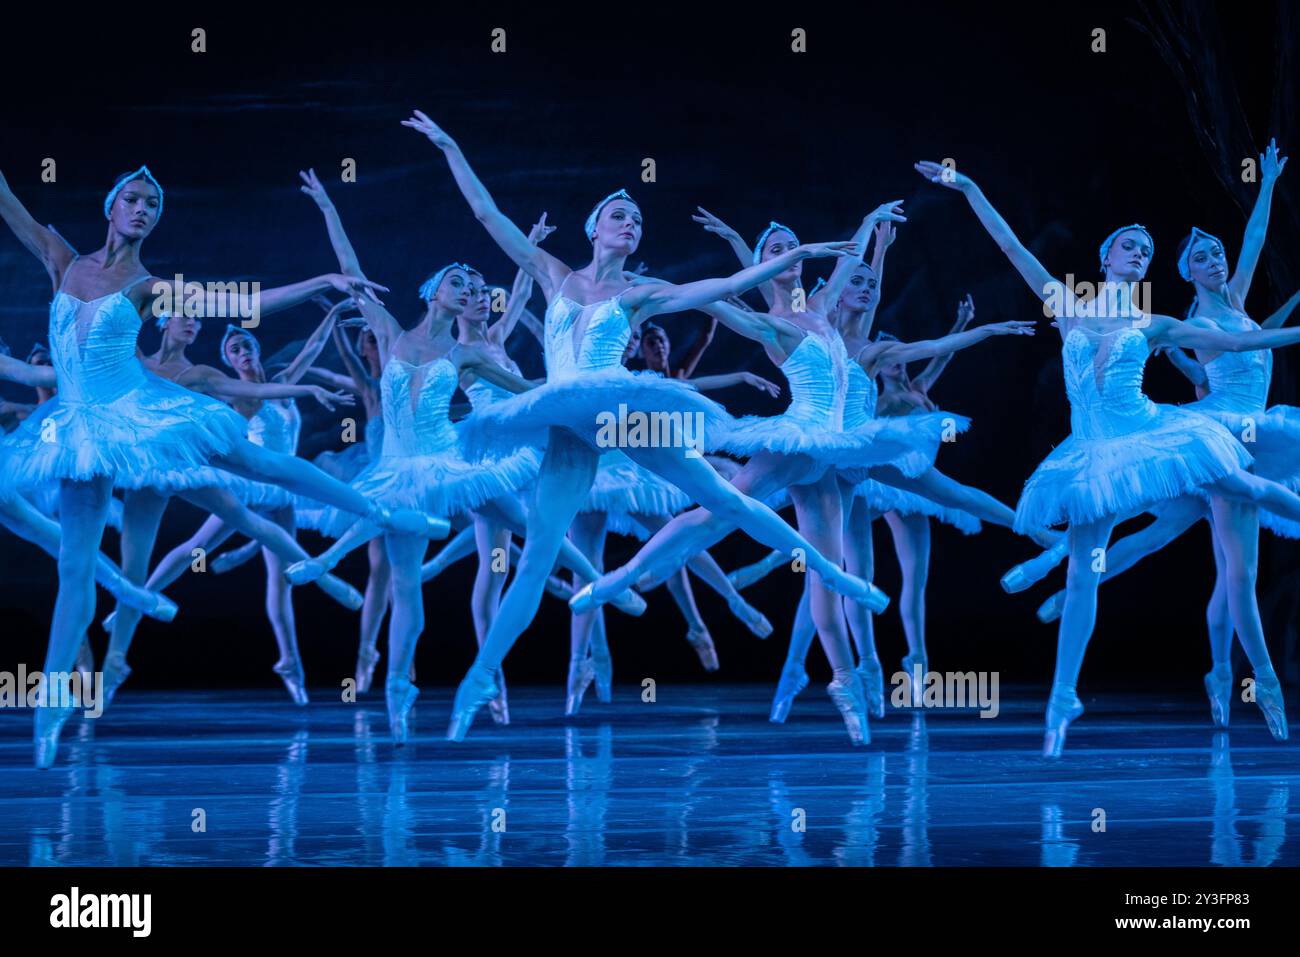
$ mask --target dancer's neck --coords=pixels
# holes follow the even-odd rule
[[[169,336],[164,335],[158,351],[154,357],[155,362],[163,366],[178,364],[191,365],[186,355],[186,344],[172,341]]]
[[[581,272],[595,285],[601,286],[625,281],[625,273],[626,255],[608,250],[598,246],[593,251],[593,259]]]
[[[140,240],[126,238],[117,233],[110,223],[105,244],[99,252],[103,259],[105,268],[112,266],[129,265],[140,265]]]

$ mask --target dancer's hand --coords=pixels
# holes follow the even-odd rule
[[[1032,321],[1013,320],[1004,322],[989,324],[981,327],[991,335],[1034,335],[1036,323]]]
[[[896,238],[896,231],[891,221],[885,221],[877,224],[874,229],[875,243],[876,250],[883,251],[893,244]]]
[[[964,329],[973,319],[975,315],[975,308],[973,302],[973,297],[968,293],[966,297],[958,303],[957,314],[955,327],[958,332]]]
[[[367,297],[383,306],[382,300],[376,295],[376,291],[389,292],[388,288],[375,282],[358,277],[335,273],[324,276],[334,289],[349,294],[357,303]]]
[[[795,250],[802,254],[802,258],[847,257],[860,257],[862,253],[862,245],[849,240],[823,243],[802,244]]]
[[[742,372],[741,376],[744,383],[767,393],[773,397],[779,397],[781,393],[781,389],[778,385],[755,374],[747,372]]]
[[[958,171],[954,168],[930,161],[922,161],[914,164],[914,168],[924,177],[931,182],[953,189],[964,191],[974,186],[973,180]]]
[[[424,135],[436,146],[440,149],[445,150],[456,148],[456,143],[445,131],[420,110],[413,110],[413,114],[410,119],[402,121],[401,125],[411,128]]]
[[[1262,182],[1267,183],[1275,181],[1280,175],[1287,161],[1287,157],[1281,156],[1276,143],[1275,139],[1271,139],[1264,153],[1260,155],[1260,167]]]
[[[333,392],[319,386],[310,385],[305,387],[311,396],[329,411],[334,411],[336,405],[354,405],[355,397],[350,393],[341,391]]]
[[[891,222],[906,222],[906,218],[901,207],[903,200],[898,200],[884,203],[868,215],[867,220],[873,224]]]
[[[305,172],[300,171],[299,175],[304,185],[300,187],[302,192],[312,198],[321,211],[327,211],[333,208],[333,203],[314,171],[314,169],[310,169]]]
[[[706,231],[716,234],[728,242],[739,242],[744,244],[738,232],[717,217],[710,213],[702,207],[697,207],[697,213],[692,215],[692,221],[702,225]]]
[[[547,214],[544,210],[537,223],[532,226],[528,235],[528,241],[537,246],[558,228],[546,223]]]

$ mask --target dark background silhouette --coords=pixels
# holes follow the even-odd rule
[[[647,230],[639,253],[654,274],[681,280],[734,272],[731,251],[689,220],[700,203],[752,238],[773,217],[811,241],[843,238],[881,201],[903,197],[909,218],[889,254],[879,327],[909,339],[943,334],[962,294],[973,293],[980,321],[1042,318],[1041,308],[956,194],[921,182],[911,163],[949,157],[975,179],[1052,272],[1094,280],[1097,242],[1119,224],[1144,222],[1157,240],[1151,279],[1156,310],[1181,315],[1189,296],[1175,269],[1175,246],[1193,223],[1223,236],[1235,258],[1245,217],[1222,184],[1273,135],[1292,153],[1299,145],[1272,117],[1279,51],[1294,55],[1296,32],[1278,29],[1273,5],[1194,5],[1210,13],[1255,149],[1211,161],[1192,128],[1183,84],[1132,20],[1156,7],[1016,8],[932,4],[766,14],[747,4],[730,15],[636,7],[594,25],[577,13],[372,13],[270,22],[265,15],[143,14],[120,8],[91,21],[68,13],[11,33],[0,71],[6,93],[0,167],[30,210],[87,253],[103,242],[102,197],[117,173],[147,162],[166,188],[166,214],[143,251],[155,274],[284,282],[336,269],[318,210],[298,190],[297,171],[313,165],[334,197],[369,276],[393,288],[387,303],[404,324],[420,316],[416,286],[445,261],[468,260],[505,285],[514,269],[474,220],[434,147],[398,122],[420,107],[454,135],[504,210],[526,228],[544,209],[559,228],[547,248],[577,268],[590,250],[580,226],[595,200],[622,185],[641,203]],[[1043,321],[1036,339],[997,339],[956,357],[933,395],[942,407],[973,417],[974,430],[941,454],[940,468],[1013,504],[1025,477],[1069,428],[1056,333]],[[996,579],[1032,548],[1001,528],[970,539],[936,524],[928,605],[931,664],[941,669],[998,669],[1006,680],[1045,681],[1054,652],[1055,629],[1039,625],[1032,611],[1060,582],[1008,597]],[[1203,613],[1214,575],[1205,525],[1105,589],[1085,681],[1194,684],[1208,663]],[[219,580],[189,574],[169,590],[183,610],[174,625],[142,624],[132,658],[138,687],[273,683],[274,642],[262,611],[264,570],[259,560]],[[7,627],[0,668],[40,662],[55,590],[55,563],[34,548],[8,535],[0,539],[0,607]],[[766,644],[750,638],[702,583],[695,590],[729,679],[774,681],[802,581],[780,572],[748,594],[778,628]],[[607,613],[618,679],[700,677],[679,614],[661,589],[642,620]],[[448,683],[461,676],[475,649],[467,600],[473,569],[467,561],[426,589],[428,624],[417,658],[422,683]],[[45,333],[49,283],[37,264],[8,232],[0,241],[0,333],[21,357]],[[308,588],[295,593],[301,648],[313,684],[333,683],[352,673],[358,618]],[[568,610],[551,598],[508,662],[512,681],[562,682],[567,660]],[[745,369],[780,378],[757,345],[720,330],[698,373]],[[314,305],[267,318],[259,332],[267,357],[301,339],[320,319]],[[1165,360],[1152,359],[1146,389],[1157,401],[1189,401],[1192,389]],[[332,446],[339,420],[303,403],[305,455]],[[188,535],[202,515],[178,502],[169,509],[156,556]],[[905,649],[895,608],[876,620],[879,651],[891,670]],[[1261,590],[1294,574],[1294,549],[1269,545],[1260,569]],[[1260,270],[1248,307],[1261,320],[1291,293]],[[887,530],[877,523],[877,583],[896,597],[899,579]],[[742,387],[718,396],[735,412],[777,413],[784,404]],[[714,550],[726,569],[760,557],[765,550],[736,535]],[[1279,353],[1272,402],[1296,402],[1292,356]],[[539,347],[522,329],[510,349],[529,375],[541,373]],[[693,313],[664,320],[679,355],[702,321]],[[215,364],[221,323],[210,323],[190,355]],[[359,587],[366,577],[364,551],[340,568]],[[1295,236],[1296,221],[1275,215],[1273,243]],[[808,53],[791,53],[791,28],[808,30]],[[190,52],[192,27],[207,29],[207,53]],[[507,53],[490,52],[492,28],[507,29]],[[356,159],[357,183],[338,181],[343,158]],[[630,555],[631,543],[611,538],[610,563]],[[57,182],[41,183],[41,162],[56,159]],[[1107,52],[1091,52],[1093,28],[1106,29]],[[1281,178],[1279,201],[1295,192],[1294,169]],[[640,181],[645,157],[656,160],[657,181]],[[140,345],[152,352],[158,333],[146,327]],[[809,263],[804,285],[827,267]],[[303,532],[309,552],[324,543]],[[31,394],[5,384],[9,399]]]

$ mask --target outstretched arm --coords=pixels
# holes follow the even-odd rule
[[[0,172],[0,216],[26,248],[42,262],[56,287],[63,273],[75,255],[66,243],[55,233],[35,220],[13,193],[4,176]]]
[[[343,365],[355,388],[359,394],[366,394],[372,386],[370,376],[364,362],[357,354],[343,330],[342,326],[336,322],[331,332],[334,343]],[[356,320],[363,323],[365,320]]]
[[[707,232],[713,233],[726,241],[736,255],[742,267],[752,264],[753,252],[736,230],[702,207],[697,206],[697,213],[692,215],[693,221],[702,225]],[[770,281],[765,281],[756,288],[769,308],[773,307],[776,301],[774,289]]]
[[[855,257],[844,256],[836,263],[831,276],[827,283],[811,298],[819,303],[816,311],[826,314],[835,306],[848,283],[856,267],[862,263],[867,241],[878,224],[885,222],[906,222],[901,208],[902,200],[884,203],[865,217],[851,241],[859,245],[862,251]]]
[[[329,308],[323,320],[308,338],[299,353],[286,368],[273,377],[274,381],[296,383],[301,379],[304,373],[315,361],[320,354],[334,329],[339,315],[349,309],[354,308],[354,304],[348,298]]]
[[[933,357],[922,372],[913,381],[913,385],[924,393],[928,393],[951,360],[953,353],[949,352]],[[959,302],[956,319],[949,335],[957,334],[965,330],[974,317],[975,313],[972,296],[968,293],[966,298]]]
[[[703,355],[709,347],[715,334],[718,321],[716,317],[710,316],[707,325],[694,340],[683,361],[677,371],[679,378],[686,379],[691,378]]]
[[[773,315],[740,308],[728,301],[718,301],[701,307],[701,311],[718,320],[729,329],[741,336],[787,353],[796,347],[804,334],[802,330],[789,321]]]
[[[1275,140],[1271,140],[1264,153],[1260,155],[1260,168],[1261,172],[1260,191],[1245,230],[1241,251],[1235,272],[1229,282],[1229,290],[1236,295],[1241,303],[1245,302],[1266,237],[1274,187],[1288,158],[1279,155]]]
[[[33,365],[14,358],[8,355],[0,355],[0,378],[34,388],[39,387],[54,388],[57,384],[55,371],[52,367]]]
[[[486,331],[486,335],[503,346],[512,333],[524,310],[531,296],[533,288],[533,278],[522,268],[517,271],[507,304],[501,319],[490,325]],[[528,238],[531,243],[538,244],[555,231],[556,227],[547,225],[545,211],[531,229]]]
[[[209,283],[204,302],[205,317],[251,317],[271,314],[298,305],[332,289],[342,292],[359,300],[364,293],[368,299],[378,291],[388,291],[386,287],[362,278],[334,273],[279,287],[246,291],[247,283],[223,282]],[[141,312],[152,311],[155,300],[162,298],[171,303],[187,302],[184,283],[152,277],[141,308]]]
[[[533,388],[532,383],[504,369],[478,347],[470,345],[459,344],[454,347],[455,360],[461,372],[471,372],[477,377],[516,394]]]
[[[529,241],[527,236],[501,211],[488,191],[471,167],[455,141],[422,112],[417,109],[411,118],[401,124],[423,134],[443,152],[457,185],[477,218],[505,253],[539,283],[548,302],[570,270],[567,266]]]
[[[700,391],[710,391],[723,389],[742,384],[751,386],[765,392],[774,397],[779,397],[781,390],[778,385],[753,373],[743,371],[732,373],[686,379],[687,383]]]
[[[1284,347],[1300,343],[1300,329],[1295,328],[1226,332],[1198,317],[1183,322],[1168,316],[1154,315],[1145,330],[1152,347],[1169,345],[1216,352],[1241,352]]]
[[[342,272],[346,275],[364,277],[358,258],[342,224],[341,219],[331,199],[312,168],[305,172],[300,171],[299,175],[303,182],[302,192],[312,198],[324,216],[330,240]]]
[[[1199,389],[1205,387],[1208,383],[1208,377],[1202,364],[1180,348],[1170,346],[1158,350],[1164,353],[1175,367],[1195,386]]]
[[[1261,324],[1262,328],[1268,329],[1279,328],[1284,325],[1292,312],[1300,302],[1300,289],[1276,311]]]
[[[1010,335],[1034,335],[1034,322],[1017,320],[999,323],[990,323],[975,329],[936,339],[911,342],[885,341],[874,343],[866,347],[859,353],[858,360],[866,371],[873,375],[881,364],[897,362],[908,362],[954,352],[970,347],[993,336]]]
[[[353,405],[355,400],[352,395],[344,393],[334,393],[317,386],[273,382],[259,383],[236,379],[208,366],[193,366],[177,380],[179,384],[196,391],[223,399],[274,399],[313,398],[331,411],[337,405]]]

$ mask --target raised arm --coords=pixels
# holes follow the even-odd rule
[[[1063,292],[1066,302],[1073,299],[1073,292],[1052,276],[1041,263],[1022,243],[1011,228],[970,178],[950,168],[928,161],[914,163],[914,168],[929,181],[962,192],[981,223],[1037,296],[1044,301]]]
[[[301,379],[304,373],[317,359],[335,327],[338,317],[344,312],[355,307],[350,299],[344,299],[328,309],[322,321],[307,339],[299,353],[286,368],[273,377],[274,381],[296,383]]]
[[[719,236],[732,248],[742,267],[752,264],[753,252],[736,230],[703,208],[697,206],[697,212],[691,216],[693,221],[703,226],[705,230]],[[774,287],[766,280],[756,288],[769,308],[773,307],[776,303]]]
[[[867,372],[874,375],[880,364],[899,362],[906,363],[968,348],[994,336],[1013,335],[1034,335],[1035,322],[1014,320],[1006,322],[987,324],[977,328],[936,339],[911,342],[891,341],[887,340],[870,344],[859,353],[858,360]]]
[[[532,294],[533,288],[533,278],[522,268],[517,271],[502,318],[491,324],[486,331],[486,335],[503,346],[514,330]],[[528,236],[530,243],[539,244],[557,228],[546,224],[547,214],[545,210],[531,229]]]
[[[745,268],[729,277],[708,279],[684,284],[661,283],[636,286],[626,295],[625,305],[636,314],[637,321],[643,321],[656,314],[676,312],[699,308],[707,304],[738,295],[776,276],[796,263],[807,258],[860,255],[860,250],[852,241],[801,245],[769,260]]]
[[[1274,187],[1288,158],[1279,155],[1275,140],[1271,140],[1265,151],[1260,157],[1260,192],[1246,226],[1237,267],[1228,284],[1230,291],[1236,295],[1241,303],[1245,302],[1266,237]]]
[[[51,366],[35,365],[16,359],[11,356],[0,354],[0,378],[34,388],[40,387],[53,388],[57,386],[55,370]]]
[[[809,301],[810,308],[814,300],[818,302],[818,311],[824,314],[834,307],[846,287],[856,267],[862,263],[867,241],[878,224],[886,222],[906,222],[901,208],[902,200],[884,203],[865,217],[851,241],[860,246],[862,252],[856,257],[846,256],[837,261],[829,280]]]
[[[1280,328],[1287,320],[1292,312],[1300,302],[1300,289],[1276,311],[1261,324],[1262,328],[1269,329]]]
[[[347,294],[358,300],[364,296],[372,300],[378,291],[388,292],[386,287],[362,278],[334,273],[283,286],[247,291],[247,283],[225,282],[210,283],[205,294],[203,318],[226,317],[259,317],[288,309],[332,289]],[[159,297],[168,303],[187,303],[185,283],[152,276],[141,309],[150,312]]]
[[[760,313],[739,307],[729,301],[717,301],[701,307],[701,311],[716,319],[729,329],[745,338],[758,342],[766,347],[773,347],[788,354],[797,346],[804,334],[803,330],[789,321],[768,313]]]
[[[42,262],[51,278],[52,283],[57,286],[63,272],[74,258],[74,254],[65,242],[49,228],[42,226],[33,218],[11,190],[4,176],[0,172],[0,216],[23,245]]]
[[[364,362],[356,352],[343,330],[343,325],[336,322],[332,332],[332,336],[335,346],[345,370],[353,382],[358,392],[363,394],[372,388],[371,376]],[[349,324],[355,321],[361,325],[368,326],[364,319],[360,320],[350,320]]]
[[[313,380],[336,391],[348,391],[357,394],[361,394],[362,390],[350,375],[341,374],[320,366],[309,366],[301,377],[305,380]]]
[[[503,214],[484,185],[475,173],[455,141],[423,112],[416,110],[411,118],[401,124],[423,134],[443,152],[455,180],[474,214],[505,253],[539,283],[548,302],[570,270],[565,264],[533,244],[511,219]]]
[[[334,205],[312,168],[305,172],[300,171],[299,175],[303,182],[301,190],[315,202],[324,217],[329,237],[341,271],[346,275],[365,278],[357,256]]]
[[[935,356],[931,359],[922,373],[912,380],[914,386],[924,393],[928,393],[951,360],[953,353],[949,352]],[[956,319],[948,335],[960,333],[968,326],[975,316],[975,309],[972,296],[968,293],[964,300],[959,302]]]
[[[709,316],[707,325],[694,340],[678,369],[679,378],[690,379],[704,354],[712,343],[716,330],[718,319],[713,316]]]

